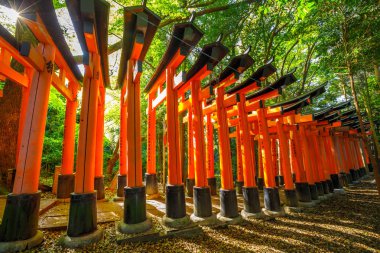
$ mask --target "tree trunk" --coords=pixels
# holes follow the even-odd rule
[[[359,121],[362,138],[363,138],[366,150],[372,164],[376,181],[377,185],[377,189],[380,196],[380,176],[378,162],[377,160],[370,151],[370,148],[367,136],[364,128],[362,119],[358,102],[358,100],[355,88],[355,84],[353,75],[350,64],[348,63],[347,62],[347,67],[349,72],[349,76],[352,95],[354,100],[354,103]]]
[[[119,158],[119,146],[120,138],[119,138],[115,148],[113,152],[112,157],[108,160],[107,165],[107,174],[110,175],[112,174],[113,169],[115,166]]]
[[[0,133],[0,181],[6,180],[8,169],[15,169],[16,163],[17,144],[18,136],[20,114],[22,97],[22,87],[19,85],[9,80],[6,80],[3,92],[3,97],[0,98],[0,120],[1,124]],[[28,29],[19,22],[17,22],[16,29],[16,37],[17,41],[29,41],[35,44],[35,40]],[[24,67],[15,61],[12,61],[11,66],[17,71],[22,72]]]

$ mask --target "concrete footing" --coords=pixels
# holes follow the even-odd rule
[[[214,226],[218,224],[218,220],[216,216],[216,214],[212,214],[211,216],[207,217],[200,217],[196,216],[193,212],[190,217],[190,220],[194,223],[201,226]]]
[[[164,215],[162,219],[162,223],[163,225],[168,227],[171,228],[179,229],[184,228],[190,225],[191,224],[191,220],[190,219],[187,215],[181,218],[171,218]]]
[[[247,220],[254,219],[263,219],[265,216],[263,212],[261,211],[257,213],[251,213],[247,212],[244,210],[241,211],[241,216],[242,218]]]
[[[123,222],[118,222],[117,225],[117,229],[120,233],[127,234],[134,234],[141,233],[147,231],[152,228],[152,223],[151,219],[146,219],[145,221],[135,224],[127,224]]]
[[[24,240],[16,241],[4,242],[0,242],[0,253],[17,252],[18,252],[31,249],[38,246],[39,245],[43,242],[43,233],[40,231],[38,229],[36,235],[28,239]]]
[[[241,223],[243,220],[241,216],[239,215],[235,217],[231,218],[220,215],[222,214],[220,213],[217,214],[217,219],[222,222],[228,225],[233,225]]]
[[[95,243],[103,239],[104,234],[104,230],[99,228],[98,229],[88,234],[86,234],[82,236],[75,237],[71,237],[67,235],[62,238],[59,244],[60,244],[64,247],[69,248],[82,248]]]
[[[282,208],[281,207],[280,211],[272,211],[265,208],[262,209],[262,210],[265,215],[272,217],[282,217],[286,215],[284,209]]]

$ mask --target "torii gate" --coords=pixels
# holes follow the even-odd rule
[[[218,78],[211,81],[208,85],[213,87],[216,91],[215,106],[211,105],[204,108],[204,113],[207,114],[216,110],[218,126],[219,149],[221,181],[220,198],[220,212],[217,216],[218,219],[227,222],[235,222],[239,221],[240,217],[238,213],[237,200],[236,192],[233,185],[232,165],[231,158],[229,134],[226,109],[232,104],[230,103],[236,104],[236,96],[234,95],[225,98],[225,88],[235,83],[238,79],[240,74],[249,68],[253,63],[253,59],[248,55],[250,48],[241,55],[235,57],[231,60],[226,68],[219,74]]]
[[[261,137],[261,150],[265,155],[263,160],[264,180],[266,182],[266,186],[264,190],[264,197],[265,211],[272,214],[281,211],[278,190],[275,186],[274,180],[272,155],[270,153],[270,140],[267,122],[268,117],[275,117],[282,114],[280,110],[272,110],[269,108],[264,108],[264,104],[263,101],[277,96],[281,94],[281,89],[294,82],[295,78],[292,73],[288,73],[280,78],[275,82],[268,86],[246,97],[243,101],[247,98],[247,103],[245,103],[245,108],[231,108],[227,115],[230,117],[238,116],[238,118],[230,119],[229,122],[230,127],[239,125],[240,121],[245,118],[247,122],[254,122],[254,132]],[[249,138],[248,125],[247,127],[247,139]],[[258,211],[258,206],[256,206],[256,210]],[[240,138],[239,134],[236,138]],[[257,86],[252,88],[257,89]],[[250,89],[244,88],[248,91]],[[249,143],[251,147],[253,145]],[[254,179],[254,177],[248,177]],[[244,183],[246,185],[245,180]]]
[[[192,126],[192,131],[188,133],[189,137],[192,141],[191,144],[194,152],[189,152],[189,160],[192,159],[194,161],[192,170],[194,170],[194,184],[192,189],[194,198],[194,212],[191,216],[191,220],[195,222],[202,222],[207,218],[216,219],[212,214],[211,192],[208,185],[206,167],[206,156],[204,139],[205,139],[204,133],[203,112],[202,106],[205,96],[201,88],[201,81],[209,75],[220,61],[225,57],[229,50],[221,42],[222,36],[219,36],[216,42],[204,46],[198,58],[194,64],[186,74],[185,81],[175,87],[179,95],[180,94],[185,94],[189,89],[191,92],[190,104],[181,103],[178,110],[182,112],[187,108],[188,110],[192,112],[188,118],[188,124]]]
[[[0,74],[24,86],[19,132],[20,134],[18,145],[19,150],[17,155],[16,176],[13,191],[8,197],[0,230],[0,246],[7,251],[17,251],[38,245],[43,241],[42,233],[38,231],[38,218],[40,203],[40,194],[38,188],[44,136],[50,89],[50,83],[71,102],[76,101],[76,94],[82,77],[64,39],[51,1],[44,2],[24,1],[20,2],[12,1],[0,1],[0,4],[18,10],[20,21],[26,24],[39,42],[36,49],[27,42],[21,44],[20,54],[17,49],[18,44],[13,37],[2,28],[0,32],[0,43],[2,59]],[[18,73],[9,66],[11,57],[25,67],[24,73]],[[73,150],[64,149],[65,157],[74,156]],[[54,69],[56,65],[60,71],[58,75]],[[65,87],[68,79],[70,87]],[[64,138],[69,138],[66,133]]]
[[[289,177],[285,179],[285,194],[288,202],[287,205],[291,207],[296,207],[299,203],[311,201],[311,194],[308,185],[303,167],[303,163],[300,157],[299,148],[297,148],[299,139],[295,132],[297,131],[296,122],[304,121],[307,116],[288,115],[290,116],[278,117],[275,128],[277,132],[277,136],[279,140],[280,152],[280,163],[283,171],[289,171],[291,166],[295,184],[295,191]],[[282,112],[285,114],[294,110],[296,114],[299,114],[301,108],[308,105],[312,101],[314,97],[318,96],[324,92],[327,84],[326,82],[312,90],[295,98],[275,104],[270,106],[271,108],[282,107]]]
[[[94,183],[99,180],[103,180],[102,172],[103,156],[103,137],[105,89],[109,84],[107,46],[108,42],[108,22],[110,5],[106,1],[100,0],[67,0],[66,2],[69,12],[71,18],[83,52],[83,62],[85,69],[85,74],[83,84],[82,106],[81,108],[77,158],[74,193],[71,194],[68,226],[67,230],[67,234],[62,241],[63,245],[67,247],[78,247],[101,240],[103,236],[103,230],[97,228],[97,209],[96,205],[97,191],[102,191],[103,189],[95,189],[94,185],[104,187],[102,182]],[[83,237],[92,238],[89,240],[83,240]]]
[[[179,153],[179,132],[178,109],[178,94],[175,88],[182,80],[176,83],[175,76],[175,72],[188,55],[192,49],[200,40],[203,34],[193,23],[194,15],[189,22],[175,25],[166,51],[160,63],[145,89],[148,94],[150,100],[154,98],[158,90],[160,90],[159,96],[166,97],[168,142],[168,183],[166,186],[166,213],[163,219],[165,225],[174,227],[188,224],[189,219],[186,215],[186,209],[184,187],[182,180],[181,162]],[[152,168],[148,168],[148,174],[155,174]],[[166,90],[162,91],[163,83],[166,83]],[[153,147],[149,147],[149,152],[154,151]],[[152,108],[148,107],[148,113]],[[152,123],[148,123],[150,127]],[[162,95],[163,91],[165,95]]]
[[[142,71],[142,64],[155,34],[160,21],[159,17],[146,7],[145,3],[141,6],[137,6],[124,8],[124,32],[122,50],[118,78],[118,84],[122,87],[121,98],[121,118],[126,121],[121,123],[120,140],[120,158],[121,164],[126,162],[127,174],[125,175],[121,174],[126,168],[120,169],[120,173],[119,177],[126,177],[126,187],[123,188],[124,192],[124,220],[118,224],[118,230],[123,233],[136,233],[143,232],[151,228],[152,225],[151,220],[146,218],[146,197],[145,186],[143,185],[142,166],[141,134],[140,83],[140,78]],[[121,186],[119,180],[118,192]]]

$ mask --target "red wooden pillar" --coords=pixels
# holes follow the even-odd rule
[[[332,167],[330,177],[331,178],[334,189],[338,189],[342,188],[341,182],[339,179],[339,165],[337,159],[336,149],[334,143],[334,138],[330,135],[326,137],[325,142],[325,148],[328,154],[330,162],[330,166]]]
[[[124,82],[121,89],[120,98],[120,119],[119,142],[119,170],[117,190],[117,197],[122,199],[124,196],[124,188],[127,183],[127,103],[125,100],[126,90],[127,88]]]
[[[99,89],[99,96],[97,110],[96,134],[96,139],[95,162],[95,170],[94,187],[97,192],[97,199],[100,200],[105,198],[104,187],[103,164],[104,142],[104,121],[105,99],[105,89],[102,85]]]
[[[181,164],[179,152],[179,135],[178,128],[179,130],[178,113],[178,97],[176,92],[173,88],[174,84],[174,69],[168,68],[166,71],[167,95],[166,99],[167,113],[167,130],[168,134],[167,138],[168,150],[168,185],[182,185],[182,177]]]
[[[195,184],[195,171],[194,166],[195,168],[194,161],[195,157],[194,146],[194,139],[195,137],[193,133],[193,112],[192,107],[188,108],[188,125],[187,123],[188,129],[188,142],[187,140],[188,148],[188,163],[186,183],[187,194],[189,197],[193,197],[193,188]],[[194,93],[193,95],[192,93],[192,100],[193,100]],[[192,101],[192,104],[195,102],[197,101]]]
[[[52,69],[45,68],[43,72],[36,73],[33,77],[30,89],[28,104],[26,111],[25,126],[23,129],[19,156],[17,161],[15,181],[14,183],[13,194],[17,194],[28,193],[32,194],[37,193],[38,189],[40,171],[44,137],[47,114],[48,105],[52,75]],[[43,52],[42,54],[46,61],[47,62],[54,62],[55,52],[55,48],[49,45],[44,45]]]
[[[216,110],[218,122],[218,138],[219,148],[220,170],[221,180],[220,199],[221,211],[218,215],[218,219],[231,218],[235,218],[239,216],[237,204],[236,192],[234,188],[233,181],[232,163],[231,156],[230,143],[228,121],[226,109],[224,106],[224,98],[225,92],[223,86],[216,89]]]
[[[216,88],[217,98],[216,96],[217,114],[218,121],[219,153],[220,162],[221,186],[222,190],[233,190],[232,166],[230,146],[229,133],[229,129],[227,123],[227,117],[226,110],[223,104],[225,91],[224,93],[224,87]]]
[[[147,173],[145,174],[145,178],[146,194],[151,195],[158,194],[158,184],[156,172],[156,110],[153,106],[153,101],[155,97],[154,91],[148,94],[148,105],[147,112],[148,110],[147,122],[148,126],[147,135]]]
[[[205,163],[206,160],[204,128],[203,118],[202,103],[201,99],[199,96],[199,91],[201,90],[200,81],[196,80],[191,82],[191,91],[192,101],[191,105],[192,117],[192,131],[191,135],[194,141],[193,144],[194,157],[195,175],[195,186],[204,188],[208,186],[207,179],[207,175]]]
[[[97,110],[98,104],[99,81],[94,74],[99,72],[100,63],[99,56],[95,53],[92,54],[94,65],[93,75],[89,76],[86,76],[83,84],[83,90],[80,123],[76,169],[75,186],[75,193],[79,194],[86,193],[94,193],[95,159],[96,137]]]
[[[242,155],[241,133],[241,131],[239,125],[237,125],[236,128],[236,146],[237,166],[237,171],[236,186],[237,194],[242,194],[242,188],[244,184],[243,168]]]
[[[62,158],[61,173],[58,177],[57,190],[57,198],[69,198],[71,193],[74,191],[74,185],[75,175],[73,174],[74,166],[75,142],[76,117],[76,113],[78,104],[77,100],[73,101],[67,100],[66,103],[66,107],[64,127],[63,145],[62,154]],[[74,85],[73,83],[69,83],[69,89],[70,87],[75,98],[77,95],[77,87],[73,87]]]
[[[273,172],[275,179],[276,186],[280,186],[281,185],[281,181],[282,173],[280,173],[280,168],[278,165],[278,159],[277,144],[277,140],[272,135],[270,140],[271,144],[271,149],[273,168]]]
[[[262,149],[263,147],[262,153],[262,157],[264,172],[264,180],[265,184],[264,191],[264,204],[266,212],[280,212],[281,208],[278,188],[276,187],[275,183],[274,172],[273,174],[274,169],[271,151],[270,142],[270,138],[268,130],[265,108],[261,108],[257,110],[259,131],[261,140],[263,142]]]
[[[206,114],[206,121],[207,141],[207,179],[209,187],[210,187],[211,195],[216,195],[216,180],[214,172],[214,150],[213,133],[214,129],[213,124],[211,118],[212,114],[208,114],[207,116]]]
[[[286,204],[291,207],[298,207],[298,200],[295,188],[294,187],[293,179],[291,171],[290,157],[289,146],[289,141],[284,130],[284,126],[281,118],[276,120],[276,126],[279,143],[280,153],[280,157],[282,172],[284,179],[285,190],[285,194],[287,202]]]
[[[127,161],[127,166],[128,170],[127,177],[127,187],[143,187],[142,179],[141,140],[141,129],[140,100],[140,89],[139,82],[136,83],[134,82],[133,73],[134,60],[129,59],[127,66],[126,89],[126,100],[127,104],[126,108],[127,118],[127,150],[128,154]]]
[[[194,196],[194,213],[191,217],[199,217],[206,218],[212,216],[212,211],[211,192],[207,180],[205,140],[204,127],[204,121],[201,96],[199,96],[201,89],[201,85],[200,80],[194,80],[190,82],[191,89],[191,93],[192,101],[191,105],[192,117],[192,132],[188,134],[193,138],[194,161],[195,177],[195,187],[193,188]]]
[[[289,141],[284,130],[284,126],[282,122],[282,119],[278,119],[276,123],[278,139],[279,139],[280,155],[281,165],[283,173],[285,185],[285,189],[288,190],[294,190],[294,186],[291,171],[290,158],[289,145]]]

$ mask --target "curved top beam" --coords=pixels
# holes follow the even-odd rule
[[[183,60],[177,62],[175,68],[179,66],[182,62],[186,58],[193,48],[200,40],[203,36],[203,32],[192,22],[184,22],[186,23],[177,24],[174,26],[168,46],[163,56],[161,61],[150,80],[143,91],[148,92],[154,87],[157,86],[159,81],[162,80],[165,75],[165,69],[170,65],[171,61],[175,56],[178,53],[183,56]]]
[[[283,88],[293,83],[297,80],[293,74],[292,72],[287,74],[286,74],[278,79],[278,80],[266,87],[254,93],[247,96],[246,97],[247,100],[253,99],[255,98],[263,95],[277,89]]]
[[[254,61],[251,56],[248,55],[249,51],[247,50],[248,51],[243,54],[236,56],[231,60],[227,66],[219,75],[219,76],[208,83],[207,86],[214,86],[219,84],[222,83],[233,74],[237,76],[238,76],[245,71],[250,67],[253,65]]]
[[[232,94],[242,90],[243,89],[251,85],[252,84],[256,83],[256,86],[259,87],[261,86],[261,81],[263,81],[267,78],[274,73],[275,73],[276,69],[271,63],[272,63],[273,59],[269,61],[264,65],[260,67],[248,78],[244,81],[238,85],[227,91],[227,94]]]
[[[156,32],[161,21],[161,18],[154,13],[148,8],[144,5],[141,6],[125,7],[124,10],[124,28],[122,44],[122,51],[120,59],[119,71],[118,76],[117,82],[120,88],[121,87],[125,78],[127,67],[127,63],[129,59],[137,60],[143,62]]]
[[[290,105],[296,103],[301,100],[302,100],[307,97],[308,97],[311,99],[318,96],[326,91],[324,87],[328,84],[327,83],[326,81],[325,83],[306,93],[299,96],[282,102],[272,105],[270,106],[272,107],[285,106]]]
[[[82,81],[83,77],[79,69],[69,48],[63,35],[63,32],[58,21],[52,1],[43,1],[25,0],[21,1],[13,0],[0,0],[0,4],[9,8],[12,8],[18,12],[20,16],[26,18],[30,20],[37,21],[36,12],[38,14],[45,26],[51,38],[77,80]]]
[[[219,41],[213,43],[207,44],[203,47],[201,53],[200,53],[198,58],[194,64],[186,74],[186,81],[189,80],[197,74],[200,70],[206,66],[211,70],[228,54],[229,50],[226,46],[225,46]]]
[[[335,111],[337,111],[345,108],[351,105],[351,101],[346,101],[348,102],[343,102],[329,108],[325,109],[323,109],[319,111],[313,113],[313,117],[317,120],[321,120],[325,118],[331,113]]]
[[[93,33],[93,29],[95,28],[97,47],[98,52],[100,56],[104,86],[108,88],[110,84],[109,75],[108,52],[107,53],[108,44],[108,32],[109,14],[110,4],[104,0],[66,0],[66,4],[71,18],[83,52],[83,64],[88,65],[90,64],[88,44],[86,44],[85,33]]]
[[[309,105],[311,103],[311,99],[310,96],[308,96],[304,98],[289,106],[284,107],[282,108],[282,112],[285,113],[293,111],[297,111],[297,112],[304,107]]]

